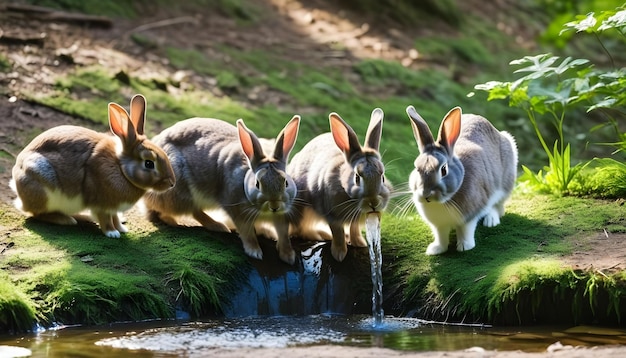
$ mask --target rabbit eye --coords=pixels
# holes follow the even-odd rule
[[[444,163],[441,168],[441,176],[444,177],[447,175],[448,171],[448,164],[446,163]]]
[[[153,161],[151,160],[145,160],[144,163],[144,167],[147,169],[154,169],[155,167],[155,165]]]
[[[357,173],[355,173],[355,181],[356,185],[360,185],[361,180],[361,176]]]
[[[285,186],[286,188],[289,187],[289,182],[287,181],[285,181]]]

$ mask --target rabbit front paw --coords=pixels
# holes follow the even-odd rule
[[[367,247],[368,245],[367,241],[366,240],[362,235],[358,235],[358,236],[355,237],[355,236],[350,237],[350,243],[352,246],[359,247]]]
[[[121,236],[120,232],[117,230],[110,230],[106,231],[103,231],[104,235],[110,238],[120,238]]]
[[[263,253],[258,243],[256,245],[252,244],[250,244],[244,241],[243,244],[244,248],[244,252],[250,257],[255,259],[262,260],[263,258]]]
[[[293,249],[289,248],[289,249],[279,250],[279,256],[282,261],[291,265],[295,264],[296,256],[295,252]]]
[[[457,251],[460,252],[467,251],[473,249],[475,246],[475,242],[472,238],[472,240],[458,240],[457,243]]]
[[[484,218],[483,219],[483,225],[487,227],[492,227],[496,226],[500,224],[500,216],[499,211],[495,208],[491,208]]]
[[[332,255],[338,262],[342,262],[345,258],[347,254],[347,246],[345,242],[345,240],[343,244],[339,244],[339,245],[335,244],[334,240],[331,246],[331,251]]]
[[[426,253],[426,255],[438,255],[443,253],[447,251],[448,247],[440,244],[436,242],[432,242],[427,248]]]

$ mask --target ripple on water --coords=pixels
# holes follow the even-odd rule
[[[105,339],[98,341],[96,345],[133,350],[143,349],[152,351],[173,352],[185,351],[194,352],[218,348],[222,349],[249,348],[281,348],[290,346],[307,345],[322,343],[337,343],[344,340],[345,334],[328,327],[321,322],[319,318],[309,318],[305,317],[286,320],[279,317],[265,317],[226,321],[218,323],[192,323],[177,327],[171,327],[148,330],[140,333]]]

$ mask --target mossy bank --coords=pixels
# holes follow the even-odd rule
[[[493,228],[478,228],[476,249],[462,253],[452,252],[436,257],[425,256],[424,251],[431,239],[429,228],[413,213],[384,215],[382,221],[385,312],[397,316],[407,315],[453,322],[475,322],[508,325],[547,323],[581,324],[579,323],[623,324],[626,295],[626,275],[622,268],[575,269],[562,258],[573,252],[584,239],[605,231],[609,237],[626,234],[623,202],[537,196],[517,192],[514,196],[500,226]],[[71,324],[89,325],[149,319],[173,319],[182,311],[194,318],[222,316],[222,309],[236,289],[246,282],[255,263],[244,254],[236,235],[214,235],[199,227],[171,227],[156,225],[134,214],[129,225],[131,231],[120,239],[110,239],[103,236],[96,225],[86,223],[73,227],[55,226],[30,220],[3,202],[0,225],[3,229],[0,292],[0,327],[3,332],[30,330],[36,325]],[[361,291],[368,293],[372,284],[362,278],[368,276],[368,257],[362,253],[351,258],[361,260],[353,275],[360,279]],[[274,266],[273,275],[278,276],[291,269],[274,255],[267,252],[265,266]],[[353,313],[370,313],[367,293],[356,297]],[[263,250],[275,250],[272,245]]]

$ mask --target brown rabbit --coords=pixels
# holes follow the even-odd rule
[[[73,216],[86,209],[96,218],[104,234],[109,237],[120,238],[120,232],[127,232],[126,228],[120,221],[118,214],[134,205],[148,189],[163,191],[172,188],[175,183],[174,173],[165,152],[146,138],[144,131],[146,101],[142,95],[136,95],[131,100],[130,117],[125,109],[115,103],[108,103],[109,123],[113,136],[109,133],[100,133],[82,127],[65,125],[52,128],[37,136],[18,156],[12,171],[11,187],[17,194],[16,207],[32,214],[37,219],[61,225],[72,225],[78,223]]]
[[[286,172],[287,160],[297,138],[300,116],[294,116],[274,141],[260,139],[239,120],[236,127],[222,120],[209,118],[192,118],[177,123],[154,138],[155,142],[163,147],[170,157],[177,179],[177,187],[167,192],[148,192],[144,198],[147,209],[169,225],[177,225],[176,216],[191,215],[208,230],[231,232],[227,225],[210,217],[204,210],[220,209],[226,212],[242,240],[244,250],[250,257],[262,259],[263,255],[255,231],[255,224],[272,223],[278,239],[277,246],[281,260],[291,264],[295,263],[295,253],[292,249],[288,234],[289,225],[287,220],[296,194],[296,186]]]
[[[332,240],[331,252],[336,261],[343,261],[347,253],[345,226],[349,226],[349,238],[352,246],[368,246],[361,233],[361,227],[366,213],[384,211],[389,199],[391,187],[385,180],[384,173],[385,169],[379,153],[379,145],[382,133],[383,111],[377,107],[372,113],[365,140],[365,147],[361,146],[353,129],[337,113],[330,113],[329,118],[331,132],[322,134],[314,138],[295,155],[289,165],[289,172],[298,187],[297,211],[294,209],[292,234],[320,240]],[[326,232],[315,229],[315,224],[321,221],[327,223],[332,233],[330,238]]]

